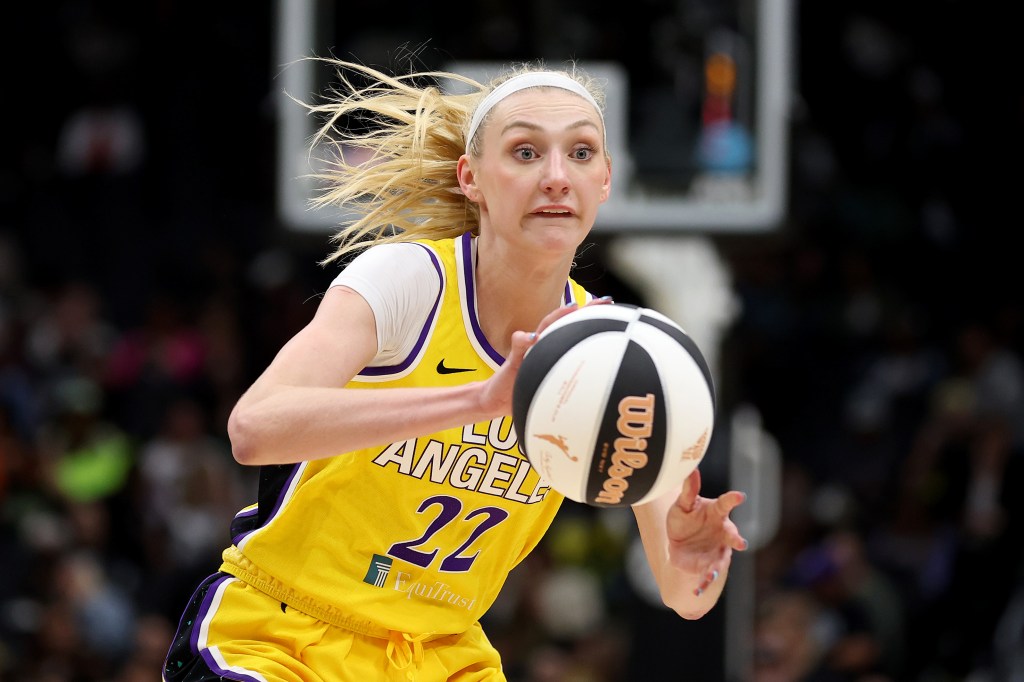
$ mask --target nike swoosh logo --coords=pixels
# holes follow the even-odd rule
[[[454,368],[445,366],[444,359],[441,359],[437,365],[436,370],[439,374],[449,374],[465,372],[475,371],[475,368]]]

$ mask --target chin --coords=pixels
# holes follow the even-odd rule
[[[543,226],[540,230],[535,231],[543,248],[548,252],[568,251],[574,254],[576,250],[586,237],[590,230],[581,228],[577,225],[571,227],[564,225]]]

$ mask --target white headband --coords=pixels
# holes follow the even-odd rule
[[[572,92],[587,100],[595,109],[603,122],[603,114],[600,107],[595,99],[587,89],[565,74],[557,72],[530,72],[515,76],[505,81],[492,90],[481,102],[476,109],[472,118],[466,141],[467,151],[482,121],[493,107],[507,97],[524,89],[535,87],[549,87],[558,88]]]

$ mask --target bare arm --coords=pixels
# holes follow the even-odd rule
[[[747,543],[729,517],[730,512],[745,500],[745,495],[737,491],[730,491],[714,499],[700,497],[700,475],[697,469],[686,480],[680,493],[670,493],[648,503],[633,507],[646,555],[665,603],[685,619],[702,618],[717,602],[725,585],[733,550],[746,550]]]
[[[442,388],[397,388],[375,391],[341,388],[369,363],[377,349],[376,330],[372,311],[363,297],[344,286],[328,289],[312,321],[284,345],[269,366],[238,401],[229,417],[228,430],[235,459],[244,464],[289,463],[331,456],[369,446],[387,443],[510,414],[513,382],[526,350],[534,340],[524,331],[513,334],[511,354],[502,367],[487,381]],[[563,309],[546,316],[539,330],[568,311]]]

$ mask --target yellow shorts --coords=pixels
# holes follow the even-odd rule
[[[378,681],[411,682],[506,682],[499,655],[487,639],[478,622],[462,634],[422,640],[405,633],[392,632],[389,639],[371,637],[328,624],[282,604],[229,574],[219,573],[207,578],[198,588],[183,615],[164,665],[163,682],[209,682],[228,679],[244,682],[368,682]]]

